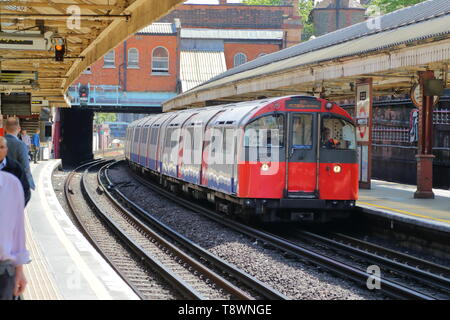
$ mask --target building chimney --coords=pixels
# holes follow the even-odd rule
[[[219,0],[219,5],[226,5],[227,4],[227,0]]]

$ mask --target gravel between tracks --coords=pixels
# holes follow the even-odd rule
[[[124,194],[158,219],[214,254],[233,264],[277,290],[293,299],[324,299],[328,300],[339,299],[383,299],[382,295],[356,286],[353,282],[341,279],[322,270],[312,265],[287,258],[280,253],[266,248],[246,236],[233,231],[198,214],[173,203],[141,185],[131,177],[129,170],[124,163],[109,170],[109,175],[113,183],[117,185]]]

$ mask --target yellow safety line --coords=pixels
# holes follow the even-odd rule
[[[440,219],[414,213],[408,211],[400,210],[388,207],[377,205],[361,201],[358,201],[358,203],[359,203],[380,208],[389,210],[394,211],[405,214],[419,217],[429,219],[438,221],[443,222],[450,223],[450,220]]]

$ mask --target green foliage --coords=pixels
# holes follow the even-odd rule
[[[302,40],[308,40],[313,34],[314,36],[314,26],[312,21],[312,17],[310,14],[312,10],[314,7],[314,0],[299,0],[299,16],[301,17],[301,21],[303,25]]]
[[[97,124],[102,124],[106,122],[116,122],[117,120],[117,115],[114,113],[96,113],[95,115],[94,122]]]
[[[426,0],[372,0],[369,5],[371,6],[375,6],[379,8],[382,14],[388,13],[399,9],[417,4],[422,2]]]

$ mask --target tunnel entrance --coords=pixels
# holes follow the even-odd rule
[[[68,168],[76,166],[83,162],[91,160],[94,158],[92,147],[93,124],[94,113],[93,111],[85,110],[79,110],[71,108],[69,109],[61,109],[60,112],[61,125],[60,148],[60,153],[63,168]]]

